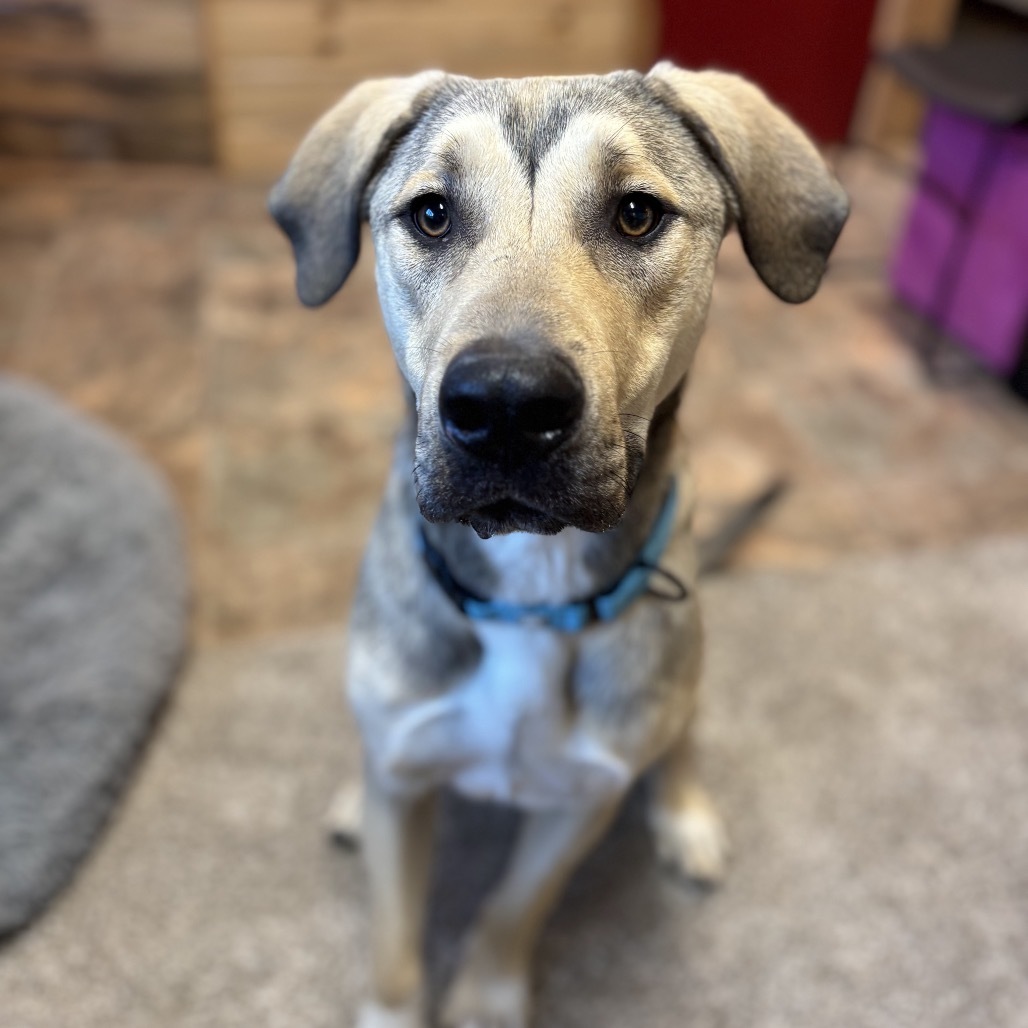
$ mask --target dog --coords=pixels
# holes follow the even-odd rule
[[[663,62],[646,74],[480,81],[435,71],[359,84],[315,124],[270,195],[270,212],[293,244],[300,301],[322,305],[342,286],[358,257],[362,221],[370,222],[384,322],[407,389],[409,408],[359,579],[349,635],[348,689],[365,750],[361,834],[372,904],[372,995],[360,1012],[359,1028],[418,1028],[425,1019],[420,949],[437,793],[442,786],[521,807],[526,815],[507,870],[472,929],[440,1016],[446,1028],[522,1028],[530,1022],[530,962],[534,944],[569,875],[610,823],[632,782],[653,771],[650,818],[660,858],[693,879],[719,879],[728,853],[724,828],[696,775],[689,736],[701,663],[701,628],[691,534],[692,484],[673,460],[676,414],[708,310],[718,249],[728,229],[737,228],[754,271],[777,296],[794,304],[814,295],[849,209],[846,195],[804,133],[754,85],[727,72],[689,72]]]

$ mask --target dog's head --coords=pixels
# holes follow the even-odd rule
[[[647,76],[629,72],[596,77],[479,81],[436,73],[360,84],[314,126],[271,196],[271,211],[295,247],[299,296],[306,305],[322,305],[341,287],[358,256],[361,220],[371,221],[385,324],[418,411],[414,476],[422,514],[430,520],[468,522],[483,536],[503,531],[555,532],[568,525],[599,532],[618,523],[644,460],[649,419],[685,377],[706,318],[718,246],[729,226],[737,225],[751,263],[768,287],[785,301],[800,302],[814,294],[849,207],[844,194],[805,135],[751,83],[717,72],[690,73],[662,63]]]

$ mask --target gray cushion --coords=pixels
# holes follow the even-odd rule
[[[0,935],[10,933],[31,919],[70,875],[107,817],[183,654],[186,594],[185,567],[175,519],[166,491],[152,471],[108,431],[69,410],[40,389],[0,377]]]

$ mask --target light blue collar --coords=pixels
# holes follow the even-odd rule
[[[619,581],[604,591],[587,598],[562,604],[518,604],[481,597],[465,587],[454,577],[443,556],[428,539],[422,526],[419,536],[422,555],[441,588],[464,614],[473,619],[498,621],[506,623],[534,623],[565,632],[579,631],[598,621],[610,621],[619,616],[628,606],[645,593],[673,602],[685,600],[690,594],[687,586],[659,564],[670,540],[674,525],[677,497],[676,481],[672,478],[669,483],[667,494],[650,534],[635,560]],[[674,590],[668,593],[652,590],[650,583],[654,574],[660,575]]]

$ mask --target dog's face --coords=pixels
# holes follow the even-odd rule
[[[659,67],[647,77],[632,73],[586,78],[478,81],[432,73],[360,86],[315,126],[272,196],[272,211],[295,245],[300,296],[308,304],[323,303],[338,289],[356,258],[361,214],[371,222],[383,312],[397,360],[415,398],[417,425],[414,475],[420,508],[428,520],[466,522],[484,536],[514,530],[550,533],[569,525],[593,531],[607,530],[620,520],[644,459],[649,419],[687,373],[706,317],[718,247],[729,225],[738,223],[751,260],[767,284],[784,299],[803,300],[813,293],[846,214],[845,198],[806,138],[752,86],[732,76]]]

